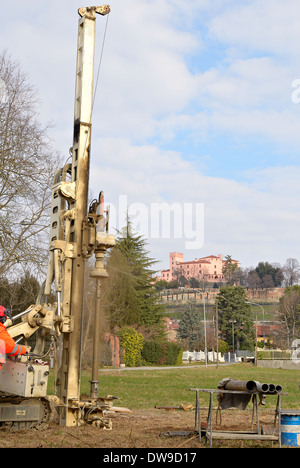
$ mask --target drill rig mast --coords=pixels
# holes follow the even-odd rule
[[[77,425],[80,418],[80,405],[79,400],[81,368],[81,342],[85,264],[88,257],[96,253],[95,275],[99,278],[106,275],[102,260],[103,255],[98,252],[105,252],[106,248],[114,245],[114,238],[108,234],[108,223],[101,208],[102,204],[102,198],[88,211],[88,198],[93,96],[95,33],[96,14],[105,15],[110,12],[109,6],[79,8],[79,13],[76,78],[72,159],[72,164],[62,169],[63,178],[53,187],[53,195],[54,207],[57,199],[60,206],[53,214],[54,218],[58,215],[59,219],[54,219],[52,223],[54,230],[61,231],[54,233],[53,239],[50,244],[50,249],[53,253],[55,281],[60,304],[59,313],[62,319],[62,342],[60,375],[61,385],[60,396],[64,404],[60,412],[60,424],[67,426]],[[50,293],[49,288],[44,294]],[[47,281],[48,288],[51,281]],[[66,210],[64,204],[68,205]]]
[[[97,407],[99,353],[97,332],[99,328],[99,313],[101,280],[107,276],[103,261],[106,250],[114,245],[114,237],[108,233],[108,217],[103,207],[103,192],[99,193],[99,199],[88,207],[89,174],[90,162],[93,95],[95,36],[96,14],[107,15],[110,11],[110,7],[106,6],[79,8],[75,99],[72,156],[72,161],[55,173],[52,191],[49,258],[48,270],[44,288],[44,300],[50,295],[53,282],[57,297],[57,303],[52,306],[32,306],[22,324],[7,329],[13,337],[28,329],[28,317],[30,317],[29,329],[35,331],[40,328],[58,336],[60,342],[59,363],[60,399],[59,414],[60,424],[64,426],[78,426],[84,417],[82,408],[90,406],[87,400],[83,405],[80,399],[81,362],[81,346],[83,311],[83,297],[86,260],[95,254],[96,260],[91,275],[96,281],[96,304],[94,330],[94,356],[91,386],[91,397],[93,408]],[[0,393],[7,390],[2,388],[5,377],[0,375]],[[38,339],[41,346],[45,332]],[[8,391],[14,393],[11,385]],[[0,425],[1,423],[1,403],[0,405]]]

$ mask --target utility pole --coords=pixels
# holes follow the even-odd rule
[[[263,317],[263,348],[265,348],[265,324],[264,313],[264,309],[260,304],[248,301],[246,301],[246,303],[256,306],[260,307],[262,309]],[[256,333],[257,331],[257,313],[256,315]]]
[[[205,347],[205,367],[207,367],[207,345],[206,328],[206,317],[205,302],[205,298],[203,294],[203,303],[204,319],[204,331]]]
[[[216,366],[218,369],[219,365],[219,339],[218,322],[218,298],[216,298],[216,346],[217,358],[217,362]]]

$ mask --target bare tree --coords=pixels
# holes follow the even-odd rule
[[[269,274],[268,274],[264,276],[261,283],[261,286],[265,288],[273,288],[274,286],[274,282],[272,276]]]
[[[293,285],[298,283],[300,276],[300,266],[298,260],[294,258],[288,258],[285,263],[283,267],[283,271],[285,284],[287,286],[293,286]]]
[[[253,270],[248,273],[248,287],[253,289],[257,289],[260,285],[260,279],[256,271],[254,270]]]
[[[295,338],[299,338],[298,337],[300,326],[300,285],[295,285],[290,287],[286,287],[284,294],[280,299],[279,309],[278,314],[281,321],[285,323],[288,339],[289,342]]]
[[[47,128],[42,127],[38,120],[36,92],[28,82],[26,76],[21,72],[19,64],[12,60],[5,51],[0,56],[0,81],[1,85],[0,104],[0,276],[10,275],[20,267],[31,268],[40,268],[44,261],[47,253],[48,239],[47,231],[49,224],[52,179],[58,159],[52,148],[50,140],[47,135]]]

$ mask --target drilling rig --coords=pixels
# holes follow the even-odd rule
[[[107,249],[115,245],[115,237],[109,233],[109,210],[104,210],[104,196],[101,190],[98,198],[88,206],[89,177],[90,163],[94,76],[95,37],[96,15],[106,16],[110,11],[110,6],[79,8],[75,97],[73,136],[73,144],[70,150],[72,161],[54,173],[52,192],[50,228],[49,259],[47,274],[42,293],[37,300],[37,304],[31,306],[25,311],[6,323],[7,330],[16,341],[36,335],[35,349],[27,355],[20,358],[8,358],[0,371],[0,425],[6,424],[18,428],[26,428],[37,427],[50,421],[54,403],[59,415],[59,424],[63,426],[76,426],[91,422],[104,428],[110,429],[110,422],[105,416],[105,410],[110,406],[110,397],[98,398],[98,382],[100,326],[99,310],[101,298],[101,281],[108,276],[103,262]],[[94,319],[94,345],[90,397],[80,398],[83,298],[86,260],[95,255],[95,263],[90,275],[95,281],[96,301]],[[53,398],[47,396],[47,387],[49,371],[49,364],[35,358],[42,355],[46,340],[57,350],[56,355],[58,359],[58,395]],[[47,301],[54,288],[56,301],[50,305]],[[14,323],[21,317],[21,322]]]

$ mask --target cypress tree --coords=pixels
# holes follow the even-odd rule
[[[253,319],[251,316],[251,307],[248,302],[245,288],[241,286],[235,286],[227,285],[219,289],[221,290],[217,296],[218,303],[219,325],[222,334],[222,338],[231,346],[236,350],[253,350],[255,346],[255,332]]]
[[[149,253],[146,249],[146,242],[143,236],[134,233],[130,219],[128,216],[126,225],[118,234],[115,247],[111,251],[108,260],[109,283],[108,305],[111,328],[117,325],[121,327],[127,325],[145,326],[148,328],[162,324],[162,317],[163,307],[159,300],[159,296],[154,286],[154,280],[153,276],[155,272],[153,267],[157,261],[148,257]]]
[[[179,338],[185,342],[189,350],[194,350],[199,348],[201,336],[201,320],[199,310],[196,306],[196,303],[193,301],[189,301],[186,305],[181,317],[178,330],[178,334]]]

